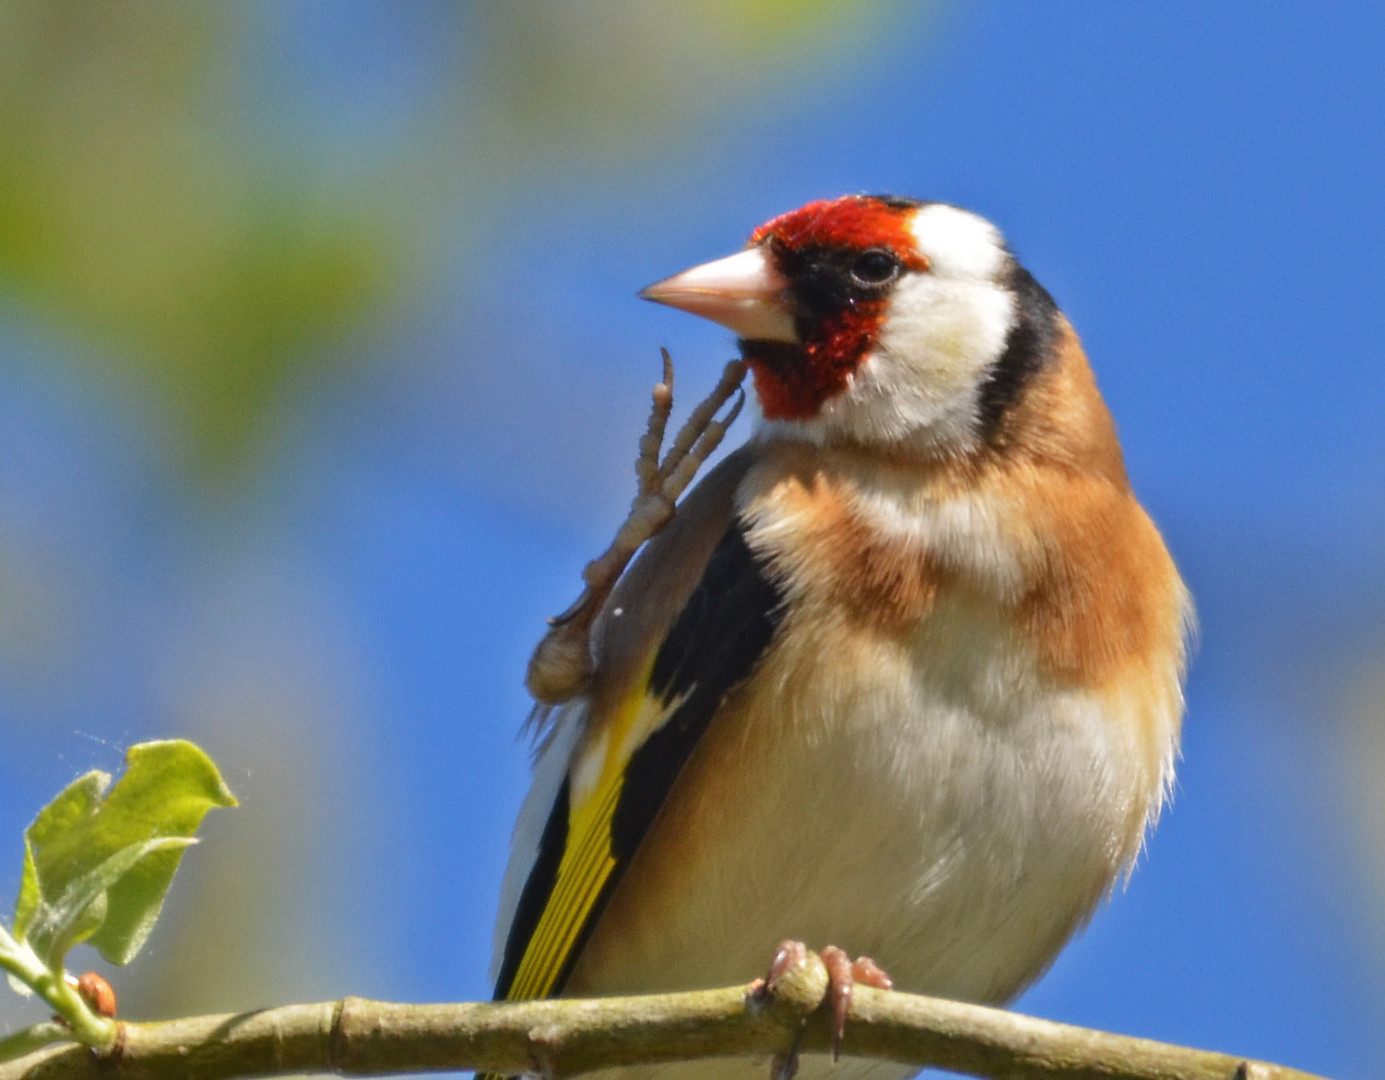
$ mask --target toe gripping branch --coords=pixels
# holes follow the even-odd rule
[[[593,624],[628,563],[640,546],[663,529],[674,516],[677,500],[724,437],[745,403],[745,393],[741,386],[747,370],[743,360],[729,361],[714,391],[692,411],[661,460],[665,432],[673,404],[674,369],[668,349],[662,349],[663,377],[653,390],[647,429],[640,441],[636,464],[637,490],[628,515],[607,550],[583,569],[583,593],[561,614],[550,619],[548,630],[530,658],[525,684],[533,697],[544,705],[560,704],[581,693],[591,677],[593,665],[590,637]],[[717,414],[734,396],[735,401],[722,418]]]
[[[834,1063],[838,1060],[856,983],[884,990],[893,989],[893,980],[871,957],[863,956],[853,961],[845,950],[832,945],[825,946],[815,958],[801,941],[788,939],[778,945],[766,977],[753,984],[752,996],[762,999],[788,990],[796,996],[810,995],[813,1009],[826,1005],[831,1011],[831,1054]],[[799,1049],[803,1033],[802,1029],[789,1048],[775,1056],[770,1069],[770,1080],[792,1080],[798,1070]],[[814,976],[815,967],[822,973],[819,977]]]

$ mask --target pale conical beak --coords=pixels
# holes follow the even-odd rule
[[[783,294],[789,283],[771,265],[763,249],[752,247],[727,257],[697,266],[650,286],[639,293],[640,297],[665,304],[709,319],[733,330],[741,339],[799,342],[793,318],[786,305]]]

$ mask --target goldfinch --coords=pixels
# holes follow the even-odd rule
[[[1072,326],[987,220],[951,205],[884,196],[850,196],[810,204],[760,226],[742,251],[654,284],[642,296],[713,320],[736,332],[762,414],[753,435],[699,483],[621,579],[592,628],[589,677],[581,694],[555,710],[515,832],[494,942],[497,999],[628,994],[729,985],[752,977],[785,937],[873,956],[901,989],[979,1002],[1004,1003],[1037,977],[1131,865],[1174,780],[1190,598],[1156,528],[1132,494],[1112,421]],[[654,1077],[763,1075],[764,1062],[723,1062],[634,1070]],[[845,1061],[846,1075],[905,1075],[903,1067]],[[827,1058],[805,1058],[805,1076],[826,1070]]]

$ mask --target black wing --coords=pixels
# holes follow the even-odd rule
[[[782,618],[782,594],[764,561],[749,548],[739,521],[734,521],[709,558],[701,578],[658,648],[646,693],[666,705],[677,704],[669,718],[633,752],[622,777],[595,821],[573,823],[569,781],[564,781],[541,836],[538,854],[520,897],[506,942],[495,989],[495,999],[544,997],[559,994],[612,893],[660,811],[681,770],[727,694],[752,672]]]

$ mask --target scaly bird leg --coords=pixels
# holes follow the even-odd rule
[[[525,686],[538,702],[549,705],[565,702],[583,691],[592,673],[590,635],[593,624],[628,563],[640,546],[663,529],[674,516],[677,500],[724,437],[744,405],[745,395],[741,387],[747,368],[741,360],[729,362],[713,392],[693,410],[661,461],[660,454],[673,402],[673,366],[668,350],[662,349],[663,378],[653,389],[651,410],[645,434],[641,437],[636,465],[637,489],[630,511],[607,550],[583,569],[584,589],[576,601],[561,614],[549,620],[550,627],[530,658]],[[721,419],[717,414],[735,395],[736,401]]]

